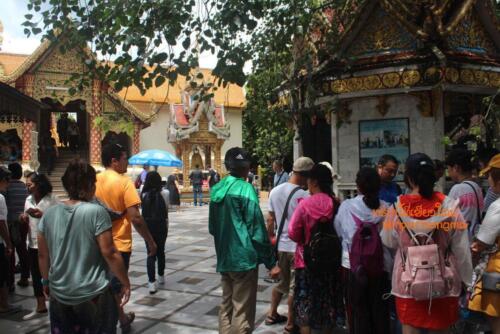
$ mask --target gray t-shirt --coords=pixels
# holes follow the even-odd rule
[[[108,214],[104,208],[95,204],[82,202],[74,205],[59,204],[48,209],[44,214],[38,226],[39,231],[45,238],[48,246],[50,262],[49,277],[51,295],[63,304],[76,305],[94,298],[105,290],[109,284],[107,276],[107,266],[95,238],[112,227],[111,221]]]

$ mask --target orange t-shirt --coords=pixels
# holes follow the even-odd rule
[[[141,200],[133,183],[128,176],[120,174],[113,170],[107,169],[97,175],[96,190],[96,197],[112,210],[119,212],[123,212],[128,208],[132,207],[141,203]],[[115,245],[118,250],[122,252],[131,252],[132,248],[132,234],[131,223],[125,215],[123,218],[116,220],[112,222],[112,232]]]

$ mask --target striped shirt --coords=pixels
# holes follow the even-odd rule
[[[7,189],[5,196],[8,212],[7,221],[11,222],[19,219],[19,215],[24,212],[24,207],[26,199],[29,195],[25,183],[19,180],[11,180]]]
[[[490,187],[489,187],[486,194],[484,201],[484,213],[486,213],[490,205],[496,200],[500,197],[500,195],[493,192],[492,188]]]

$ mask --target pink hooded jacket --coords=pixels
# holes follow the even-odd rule
[[[297,243],[295,254],[295,269],[301,269],[305,267],[305,263],[303,258],[304,246],[310,240],[311,232],[317,221],[321,218],[326,217],[333,222],[334,205],[331,197],[324,193],[317,193],[308,198],[303,199],[299,199],[299,203],[290,221],[288,229],[289,238]]]

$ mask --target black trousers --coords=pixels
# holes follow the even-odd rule
[[[30,248],[28,248],[29,257],[30,263],[30,268],[32,279],[33,288],[35,297],[40,297],[44,296],[43,291],[43,287],[41,281],[42,277],[40,272],[38,258],[38,249]]]
[[[148,278],[149,282],[156,282],[155,267],[155,263],[158,262],[158,275],[163,277],[165,269],[165,245],[168,233],[168,228],[164,231],[160,232],[156,232],[153,234],[153,238],[157,246],[157,250],[156,255],[147,257],[147,268]],[[149,248],[146,242],[146,249],[149,254]]]
[[[386,289],[387,273],[379,277],[370,277],[366,283],[359,282],[353,274],[349,271],[348,290],[348,307],[351,311],[351,319],[352,328],[349,333],[358,334],[383,334],[390,333],[390,320],[389,315],[388,302],[382,298]]]

